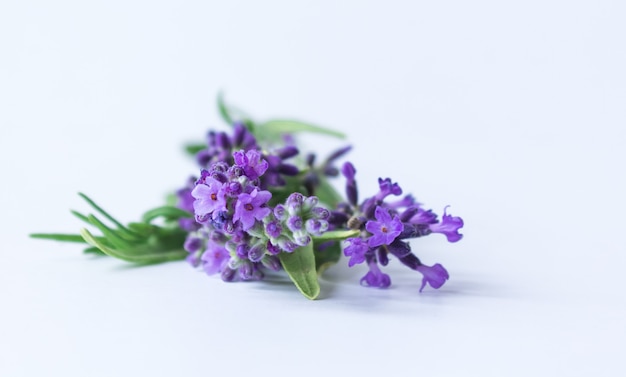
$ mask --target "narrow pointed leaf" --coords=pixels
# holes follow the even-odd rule
[[[320,288],[317,278],[315,259],[313,248],[313,241],[309,245],[301,247],[290,253],[283,252],[278,255],[283,267],[300,292],[309,299],[313,300],[319,296]]]
[[[41,239],[53,240],[65,242],[81,243],[85,243],[85,242],[81,235],[75,234],[54,234],[36,233],[28,235],[32,238]]]
[[[220,92],[218,95],[217,102],[219,112],[223,120],[228,124],[232,126],[233,124],[233,120],[227,107],[224,101],[224,98],[223,93]]]
[[[163,206],[147,211],[143,216],[143,221],[148,223],[156,218],[161,217],[168,219],[191,218],[192,214],[179,208],[171,206]]]
[[[258,126],[257,132],[262,133],[272,133],[276,134],[295,133],[307,132],[327,135],[343,139],[347,136],[340,132],[315,125],[294,120],[270,120]]]
[[[98,238],[93,236],[86,228],[81,229],[81,234],[87,243],[99,249],[104,253],[110,256],[133,263],[142,264],[152,264],[184,259],[189,254],[184,249],[176,250],[144,250],[138,246],[137,252],[131,254],[125,251],[115,249],[98,240]]]
[[[82,193],[78,194],[90,205],[98,212],[102,214],[106,218],[116,225],[118,228],[119,232],[124,234],[125,238],[130,239],[137,239],[137,234],[131,231],[127,228],[120,222],[99,206],[91,199],[86,195]]]
[[[103,223],[96,217],[93,215],[89,215],[88,217],[92,225],[96,226],[103,234],[109,243],[110,242],[115,248],[126,248],[132,246],[129,242],[123,238],[115,231],[111,229]]]
[[[90,224],[88,217],[77,211],[73,210],[69,211],[76,217],[85,222],[88,224]]]
[[[185,146],[185,151],[192,156],[194,156],[199,152],[207,148],[207,146],[208,145],[199,143],[197,144],[190,144]]]

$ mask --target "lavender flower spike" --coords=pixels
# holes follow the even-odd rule
[[[268,191],[259,191],[255,189],[249,194],[243,193],[239,195],[235,208],[235,212],[233,216],[233,221],[240,221],[243,229],[245,231],[253,227],[256,219],[260,221],[265,217],[270,214],[271,210],[265,206],[272,196],[272,194]]]
[[[404,228],[402,223],[397,215],[392,218],[387,210],[377,205],[375,212],[376,221],[371,220],[366,223],[366,230],[372,234],[368,241],[368,246],[374,247],[382,245],[389,245],[395,240],[397,236],[401,234]]]
[[[464,223],[461,217],[454,217],[446,213],[448,206],[444,207],[444,213],[442,217],[442,221],[439,223],[429,225],[429,229],[434,233],[439,233],[444,234],[449,242],[453,243],[458,241],[462,239],[463,235],[457,232],[459,229],[463,227]]]
[[[418,271],[423,274],[423,278],[421,286],[419,291],[422,292],[427,283],[433,288],[438,289],[449,279],[449,275],[447,271],[441,264],[437,263],[431,267],[424,265],[420,265],[415,268]]]

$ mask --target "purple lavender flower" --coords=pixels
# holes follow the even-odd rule
[[[193,206],[196,199],[191,195],[192,191],[195,187],[196,177],[190,177],[187,182],[186,186],[178,190],[176,193],[178,201],[176,206],[181,209],[191,213],[195,212],[194,211]],[[195,218],[182,218],[178,220],[180,227],[184,230],[188,231],[192,231],[197,230],[200,226],[195,220]]]
[[[419,291],[421,292],[427,283],[433,288],[438,289],[449,279],[449,275],[445,268],[440,264],[438,263],[430,267],[422,264],[422,265],[416,267],[416,270],[423,274],[423,278],[421,286]]]
[[[346,193],[349,203],[356,207],[358,200],[358,191],[355,179],[356,170],[350,162],[345,162],[341,170],[342,174],[347,178],[346,187]]]
[[[378,180],[380,191],[376,196],[376,200],[382,200],[388,196],[393,194],[393,195],[397,196],[402,194],[402,190],[398,184],[399,183],[392,183],[390,178],[384,179],[380,178]]]
[[[299,216],[292,216],[288,218],[287,223],[286,223],[288,228],[293,232],[295,232],[299,231],[303,229],[303,221],[301,217]]]
[[[421,224],[425,225],[428,224],[433,224],[437,222],[437,215],[430,210],[425,210],[421,208],[419,208],[418,212],[410,218],[409,222],[413,224]]]
[[[446,236],[448,241],[452,243],[460,240],[464,236],[458,233],[458,230],[463,227],[464,223],[461,217],[454,217],[446,213],[448,206],[444,207],[444,213],[442,217],[442,221],[439,223],[429,225],[429,229],[434,233],[440,233]]]
[[[299,169],[295,166],[290,164],[284,163],[283,159],[286,159],[292,157],[298,153],[297,149],[292,148],[283,151],[287,153],[281,154],[282,151],[278,151],[279,155],[266,155],[265,157],[268,163],[268,168],[266,174],[263,176],[262,187],[275,186],[283,186],[287,183],[281,175],[294,176],[299,173]]]
[[[193,205],[196,216],[202,216],[213,213],[215,211],[226,210],[226,202],[222,188],[222,183],[215,179],[208,176],[205,180],[206,184],[198,184],[190,194],[196,199]]]
[[[299,214],[302,209],[302,206],[305,198],[301,193],[295,192],[291,194],[290,194],[286,201],[285,206],[290,215]]]
[[[261,243],[259,243],[250,248],[250,250],[248,254],[248,258],[253,262],[257,262],[261,261],[267,250],[267,248]]]
[[[280,222],[278,221],[271,221],[265,225],[265,232],[269,237],[273,238],[277,238],[281,235],[282,231],[282,226]]]
[[[212,275],[224,271],[230,259],[230,256],[227,250],[223,247],[215,243],[209,243],[207,250],[203,254],[201,259],[203,263],[203,269],[208,275]]]
[[[241,224],[244,231],[253,227],[255,223],[255,219],[260,221],[272,211],[264,205],[271,199],[272,195],[269,191],[259,191],[255,189],[249,194],[243,193],[239,195],[235,208],[235,212],[233,216],[233,221],[240,221]]]
[[[329,225],[328,221],[324,220],[308,219],[305,223],[305,228],[307,232],[313,235],[318,236],[328,230],[329,226]]]
[[[242,186],[239,182],[235,181],[230,181],[232,182],[227,182],[224,186],[224,192],[227,196],[232,197],[236,197],[240,194],[241,194],[243,190]]]
[[[375,212],[376,221],[371,220],[366,223],[366,230],[372,234],[368,241],[368,246],[373,247],[384,245],[388,245],[392,243],[401,232],[402,234],[403,227],[402,223],[397,215],[392,218],[388,211],[380,206],[377,206]]]
[[[278,242],[278,246],[284,251],[290,253],[296,250],[296,249],[301,246],[297,244],[291,240],[284,236],[282,236],[276,241]]]
[[[285,219],[287,215],[287,212],[284,206],[280,204],[276,205],[273,212],[275,217],[279,220],[281,220],[281,221]]]
[[[349,238],[345,240],[349,245],[344,248],[344,255],[351,258],[350,259],[347,266],[351,267],[355,265],[365,262],[365,254],[370,250],[367,244],[362,238]]]
[[[373,259],[368,262],[369,270],[367,274],[360,280],[360,284],[367,287],[386,288],[391,285],[391,281],[389,276],[381,271],[378,266],[375,260]]]
[[[203,239],[198,236],[191,234],[189,234],[186,238],[183,247],[186,251],[190,253],[194,253],[198,251],[202,248],[203,243]]]
[[[417,203],[413,195],[409,194],[403,198],[399,200],[389,203],[388,202],[388,207],[396,209],[404,207],[414,206],[415,205],[420,206],[420,203]]]
[[[259,151],[254,150],[250,150],[246,152],[242,151],[233,152],[234,161],[236,165],[243,169],[244,172],[247,177],[252,180],[256,179],[263,175],[269,166],[268,162],[264,159]]]
[[[202,238],[190,232],[186,238],[183,247],[189,254],[186,258],[186,261],[194,267],[198,267],[200,265],[201,249],[204,243]]]

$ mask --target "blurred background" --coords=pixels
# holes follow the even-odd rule
[[[0,375],[13,376],[157,376],[209,374],[308,375],[345,372],[354,375],[568,375],[618,375],[626,369],[621,352],[626,348],[625,251],[624,235],[626,136],[626,4],[618,1],[383,1],[225,1],[3,1],[0,5],[0,167],[2,171],[0,293]],[[220,90],[231,103],[260,120],[278,117],[304,120],[346,132],[348,141],[316,137],[305,138],[306,146],[324,153],[350,142],[361,195],[374,194],[378,177],[390,177],[439,214],[447,204],[451,213],[465,219],[464,240],[450,245],[439,234],[411,244],[425,264],[445,264],[452,277],[440,290],[418,291],[422,277],[392,261],[388,269],[394,284],[388,291],[358,287],[364,269],[336,266],[323,277],[321,301],[308,302],[286,283],[225,284],[181,262],[141,268],[82,255],[80,247],[27,239],[30,232],[73,232],[81,226],[67,209],[88,210],[76,193],[85,192],[120,219],[131,222],[198,171],[181,150],[186,142],[202,140],[208,128],[225,129],[214,102]]]

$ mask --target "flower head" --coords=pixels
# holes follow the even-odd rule
[[[377,205],[375,212],[376,221],[371,220],[366,223],[366,230],[372,234],[368,241],[368,246],[373,247],[391,244],[402,231],[404,227],[402,223],[397,215],[392,218],[387,210]]]
[[[235,211],[233,217],[233,221],[239,221],[241,224],[244,231],[253,227],[256,219],[260,221],[272,211],[265,206],[271,197],[273,195],[268,191],[259,191],[255,188],[250,194],[243,193],[239,195],[237,202],[235,206]]]

